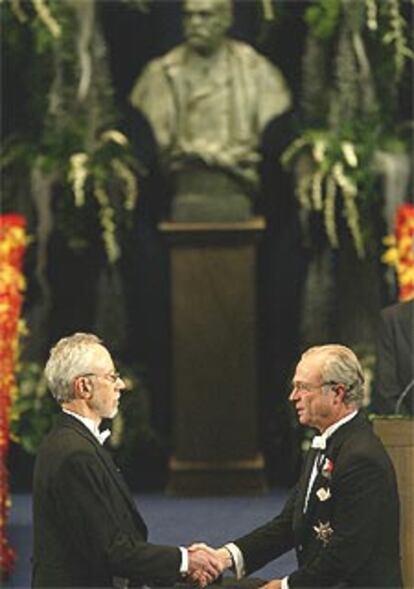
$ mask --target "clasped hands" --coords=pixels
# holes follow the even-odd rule
[[[204,543],[195,543],[188,547],[189,563],[188,577],[192,582],[196,583],[202,588],[213,582],[226,570],[231,568],[233,564],[232,558],[228,549],[224,547],[215,549]],[[261,586],[260,589],[281,589],[281,579],[274,579]]]
[[[189,562],[188,579],[197,584],[203,588],[214,581],[222,574],[224,570],[231,568],[232,564],[231,556],[228,550],[223,547],[215,549],[204,543],[195,543],[188,547]]]

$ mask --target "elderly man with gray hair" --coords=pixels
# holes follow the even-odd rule
[[[99,338],[92,334],[77,333],[59,341],[51,351],[45,370],[46,379],[51,392],[62,409],[52,430],[44,440],[37,454],[34,476],[33,496],[34,532],[33,587],[115,587],[119,589],[129,586],[139,587],[143,585],[166,586],[190,577],[199,570],[200,585],[212,581],[222,570],[217,557],[203,549],[190,551],[183,547],[163,546],[149,543],[147,527],[122,476],[104,446],[105,432],[100,433],[99,426],[102,419],[115,417],[125,383],[115,367],[110,354]]]
[[[299,422],[318,431],[307,454],[299,481],[292,490],[282,512],[270,522],[212,552],[221,557],[224,567],[233,569],[239,579],[253,572],[293,548],[297,551],[298,568],[283,579],[275,579],[268,582],[257,580],[254,585],[272,589],[317,588],[324,587],[357,588],[402,587],[399,540],[399,502],[394,468],[381,442],[373,432],[361,409],[364,390],[364,375],[360,364],[353,351],[343,345],[326,345],[311,348],[303,354],[296,369],[289,398],[296,410]]]

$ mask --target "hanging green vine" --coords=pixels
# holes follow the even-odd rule
[[[75,207],[80,208],[84,207],[88,195],[96,200],[99,207],[99,212],[98,216],[102,231],[102,238],[109,263],[117,262],[121,254],[120,247],[116,238],[116,231],[117,209],[112,203],[114,196],[122,201],[122,209],[127,213],[132,212],[135,208],[138,196],[138,188],[135,175],[132,170],[133,163],[123,151],[128,148],[128,140],[125,135],[115,129],[105,131],[100,135],[99,140],[93,153],[80,152],[74,153],[69,157],[67,178],[72,188]],[[116,149],[119,154],[108,157],[104,155],[108,145],[112,151]]]
[[[2,19],[6,22],[12,53],[18,53],[22,37],[35,49],[38,90],[33,100],[33,119],[23,133],[9,137],[5,143],[0,162],[3,169],[16,167],[27,168],[32,178],[30,187],[37,214],[43,222],[43,233],[38,236],[41,251],[50,230],[50,211],[56,193],[61,201],[55,208],[56,214],[66,217],[57,223],[67,236],[68,244],[77,247],[88,242],[88,231],[79,223],[68,220],[76,213],[71,209],[84,209],[92,199],[96,205],[88,208],[96,211],[102,234],[102,240],[108,261],[114,264],[122,254],[118,233],[132,217],[138,198],[137,172],[141,171],[127,139],[117,128],[117,117],[112,100],[112,86],[108,72],[105,42],[100,30],[96,0],[62,0],[58,2],[35,0],[28,2],[12,0],[3,3]],[[147,2],[141,2],[136,5],[144,9]]]
[[[305,19],[309,26],[303,62],[303,80],[302,109],[305,127],[299,138],[294,141],[283,154],[282,161],[285,166],[294,168],[296,173],[296,194],[301,205],[306,210],[322,214],[329,244],[335,248],[339,247],[338,220],[344,215],[358,257],[364,257],[367,249],[367,230],[370,220],[364,217],[367,202],[380,199],[377,180],[379,169],[375,166],[376,154],[381,148],[402,152],[409,147],[398,133],[398,89],[408,69],[407,65],[414,55],[409,45],[406,22],[402,13],[401,0],[314,0],[305,12]],[[388,89],[383,86],[387,79]]]

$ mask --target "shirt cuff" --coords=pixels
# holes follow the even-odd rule
[[[188,573],[189,567],[189,562],[188,551],[187,549],[183,547],[179,547],[179,549],[181,553],[181,561],[180,568],[179,570],[180,574],[185,575]]]
[[[281,589],[289,589],[288,578],[289,577],[284,577],[281,582]]]
[[[224,546],[231,554],[234,565],[234,571],[237,579],[240,579],[245,576],[245,566],[243,554],[237,545],[233,543],[228,543],[224,545]]]

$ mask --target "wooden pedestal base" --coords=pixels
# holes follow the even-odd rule
[[[167,494],[176,495],[187,495],[198,496],[206,494],[213,495],[231,495],[235,494],[254,495],[264,492],[266,488],[263,472],[264,464],[262,456],[258,454],[256,458],[249,460],[219,461],[215,463],[211,461],[201,462],[181,461],[174,457],[170,461],[170,477],[167,489]]]
[[[215,224],[209,223],[160,223],[159,228],[169,245],[171,294],[173,398],[174,408],[174,454],[170,464],[169,493],[184,495],[223,494],[247,494],[264,492],[265,486],[263,459],[258,451],[257,414],[258,397],[256,373],[256,242],[264,228],[264,220],[260,218],[244,222]]]
[[[404,588],[409,589],[414,588],[414,466],[414,419],[387,419],[375,418],[374,423],[374,430],[381,439],[393,462],[397,478],[400,501],[400,534]]]

